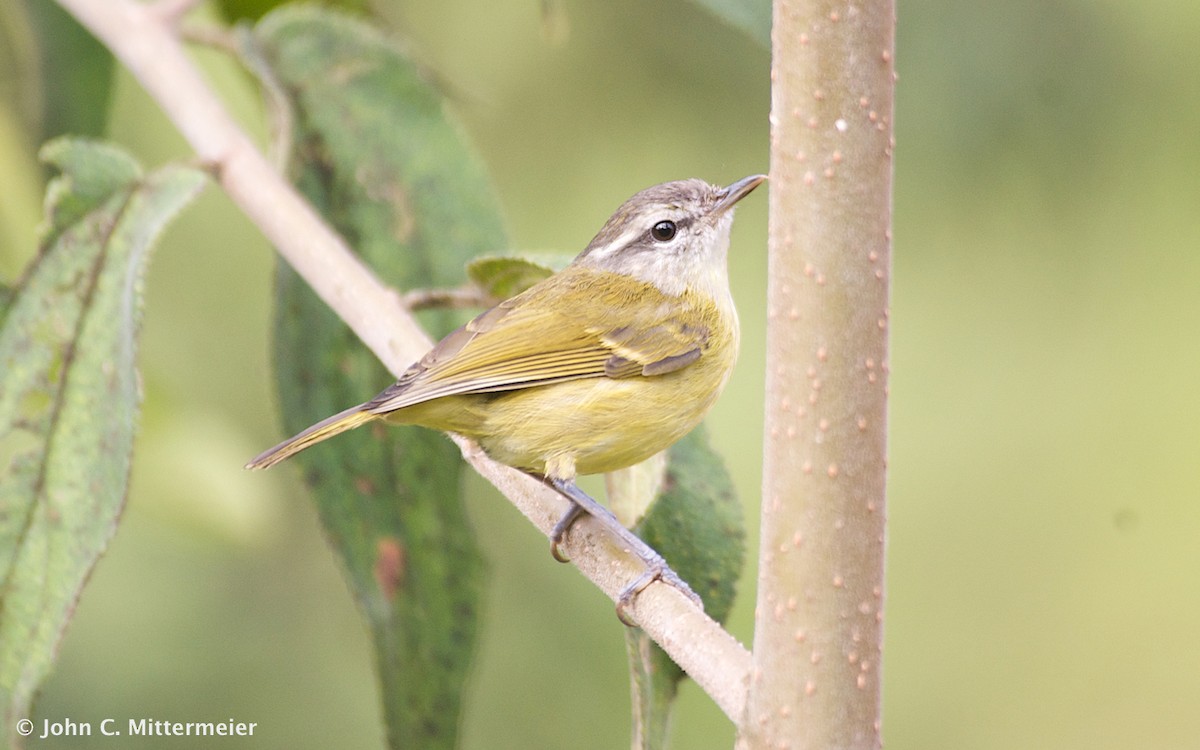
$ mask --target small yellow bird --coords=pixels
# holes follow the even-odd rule
[[[576,475],[607,472],[636,464],[667,448],[698,425],[725,386],[736,359],[739,335],[737,315],[729,289],[726,259],[735,204],[767,178],[756,174],[721,188],[696,179],[664,183],[639,192],[622,205],[569,267],[490,309],[446,336],[394,383],[372,399],[327,418],[254,458],[246,468],[266,468],[329,437],[377,419],[453,432],[475,439],[491,458],[541,478],[574,503],[552,532],[552,550],[561,561],[558,545],[580,512],[592,513],[646,562],[647,572],[622,592],[618,608],[659,577],[698,599],[657,554],[574,484]]]

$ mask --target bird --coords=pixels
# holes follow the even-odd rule
[[[264,469],[342,432],[380,419],[393,424],[413,424],[459,434],[475,440],[490,458],[541,479],[572,503],[551,532],[551,550],[557,560],[566,561],[559,546],[575,520],[584,512],[594,516],[645,562],[644,573],[623,589],[618,599],[619,616],[637,593],[659,578],[703,604],[660,556],[575,484],[576,476],[608,472],[634,465],[669,447],[701,422],[729,380],[738,352],[739,324],[729,285],[727,261],[734,206],[767,178],[754,174],[721,188],[698,178],[667,182],[639,191],[618,208],[582,252],[566,268],[489,309],[447,335],[394,382],[371,399],[326,418],[250,460],[246,468]]]

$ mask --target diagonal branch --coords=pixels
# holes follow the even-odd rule
[[[253,221],[284,258],[396,376],[432,345],[393,291],[383,286],[281,175],[276,172],[234,120],[188,58],[174,30],[180,8],[186,8],[186,0],[160,0],[167,5],[149,6],[128,0],[59,0],[60,4],[114,53],[170,118],[234,203]],[[735,721],[744,713],[751,654],[675,588],[655,583],[637,597],[627,612]],[[576,566],[612,600],[641,573],[641,563],[589,519],[579,519],[564,547]],[[472,442],[455,436],[466,460],[515,504],[542,532],[548,534],[567,506],[565,499],[520,472],[493,462]]]

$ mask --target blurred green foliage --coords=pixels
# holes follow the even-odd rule
[[[105,130],[112,90],[111,85],[116,63],[105,48],[56,3],[34,2],[25,5],[29,12],[28,27],[33,33],[33,48],[37,52],[29,61],[23,83],[28,101],[36,104],[28,112],[26,120],[40,126],[40,139],[45,140],[67,133],[85,136],[100,136]]]
[[[295,183],[384,283],[402,289],[460,285],[467,260],[508,243],[499,206],[481,162],[446,111],[441,95],[393,42],[368,25],[345,14],[305,6],[275,10],[255,26],[252,45],[292,110],[290,172]],[[455,444],[431,430],[362,430],[297,458],[317,506],[328,541],[344,563],[349,583],[372,631],[389,747],[456,748],[463,687],[474,652],[483,584],[483,561],[461,497],[462,458]],[[392,379],[379,361],[289,266],[280,262],[276,291],[275,364],[284,433],[293,434],[368,397]],[[453,312],[423,314],[435,337],[449,332],[459,321]]]
[[[1200,687],[1200,602],[1192,579],[1200,564],[1200,430],[1194,386],[1200,313],[1200,98],[1194,94],[1200,6],[1188,0],[1143,4],[1074,0],[991,5],[936,1],[899,6],[897,140],[884,732],[889,748],[1192,747],[1200,725],[1191,703]],[[258,720],[260,734],[225,746],[356,747],[382,744],[367,638],[294,474],[248,475],[241,463],[278,437],[267,362],[271,251],[217,191],[209,191],[164,238],[150,273],[143,353],[146,399],[127,519],[89,585],[33,718],[145,717]],[[684,175],[727,181],[767,167],[768,52],[688,2],[558,3],[566,24],[548,41],[538,2],[372,4],[446,87],[493,174],[518,248],[581,249],[612,210],[637,188]],[[478,481],[468,505],[491,565],[487,613],[462,730],[466,748],[617,747],[627,743],[628,691],[621,633],[608,602],[570,569],[547,560],[544,539]],[[709,425],[713,441],[728,459],[755,539],[759,468],[766,201],[740,206],[730,264],[744,328],[742,360]],[[0,73],[0,156],[7,196],[0,204],[0,274],[10,281],[32,253],[43,179],[35,160],[37,137],[7,69]],[[188,151],[127,74],[118,71],[107,133],[151,166]],[[685,682],[673,729],[677,748],[729,748],[733,729],[701,692]],[[262,132],[259,103],[245,76],[214,52],[196,56],[242,120]],[[745,643],[752,637],[753,580],[747,578],[729,624]],[[37,747],[108,747],[101,738],[71,738]]]
[[[0,743],[19,742],[21,720],[27,720],[35,694],[49,672],[83,586],[115,531],[125,502],[141,397],[136,362],[143,298],[143,280],[154,242],[164,227],[207,183],[201,171],[173,164],[146,176],[125,151],[93,142],[59,137],[41,149],[42,160],[59,172],[47,189],[47,220],[40,237],[39,255],[3,307],[0,334],[0,467],[0,693]]]
[[[661,491],[644,493],[644,497],[655,497],[633,530],[665,558],[671,568],[702,598],[706,614],[721,624],[726,622],[735,600],[737,584],[746,567],[746,536],[743,510],[724,461],[714,451],[703,424],[668,449]],[[635,750],[669,747],[671,720],[679,686],[686,676],[681,668],[639,628],[628,628],[625,634],[631,673],[631,701],[635,702],[633,722],[640,727],[641,744],[631,743]],[[620,489],[614,489],[609,503],[615,507]]]

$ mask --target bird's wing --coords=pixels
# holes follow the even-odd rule
[[[683,368],[699,359],[708,336],[707,328],[688,324],[674,317],[656,321],[646,321],[644,325],[627,326],[602,333],[599,339],[612,354],[605,363],[605,374],[610,377],[653,376],[665,374]]]
[[[536,287],[485,312],[444,338],[398,380],[364,407],[374,413],[388,412],[443,396],[506,391],[583,378],[653,376],[680,369],[697,360],[709,333],[705,328],[687,325],[670,314],[677,308],[672,304],[636,304],[641,313],[628,317],[628,307],[584,287],[558,285],[552,296]],[[581,312],[607,309],[625,310],[625,326],[606,325],[606,318],[617,320],[620,315],[585,315]]]

